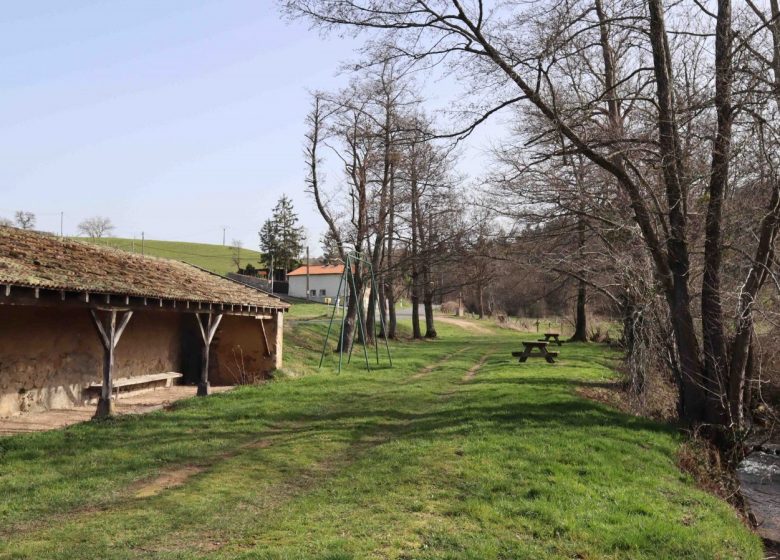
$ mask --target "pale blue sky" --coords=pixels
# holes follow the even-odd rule
[[[248,248],[257,246],[257,229],[282,191],[291,196],[310,234],[313,253],[319,253],[317,238],[324,227],[304,189],[304,167],[301,154],[305,115],[309,107],[308,89],[334,89],[348,78],[337,75],[340,62],[351,57],[356,43],[332,37],[327,39],[301,25],[282,22],[273,1],[145,1],[34,0],[4,3],[0,31],[0,216],[9,217],[19,208],[37,213],[39,229],[59,231],[59,212],[65,212],[65,234],[73,234],[80,219],[99,214],[113,219],[118,235],[131,237],[144,231],[148,239],[221,242],[223,225],[228,226],[227,239],[240,238]]]

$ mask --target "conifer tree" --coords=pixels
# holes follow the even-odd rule
[[[273,210],[272,217],[266,220],[259,233],[260,241],[260,248],[266,263],[270,266],[271,261],[276,269],[280,268],[284,270],[285,277],[295,261],[298,260],[303,249],[304,235],[304,228],[300,225],[291,200],[286,195],[282,195]]]

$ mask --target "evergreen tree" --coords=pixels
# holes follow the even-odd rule
[[[286,195],[282,195],[273,210],[272,217],[266,220],[259,233],[260,241],[260,249],[268,266],[273,260],[274,268],[283,268],[285,276],[302,252],[304,239],[304,229],[298,224],[298,217],[294,210],[292,202]]]
[[[323,252],[323,260],[325,263],[330,265],[338,263],[340,259],[340,253],[338,245],[338,242],[333,234],[328,230],[322,235],[320,240]]]

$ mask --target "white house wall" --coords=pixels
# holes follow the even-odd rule
[[[309,275],[309,290],[316,290],[316,295],[309,298],[316,301],[322,301],[326,298],[330,298],[331,302],[335,301],[342,275],[340,274],[324,274],[320,275]],[[288,276],[289,288],[288,292],[290,296],[301,298],[307,298],[306,283],[306,275],[296,276]],[[322,290],[325,290],[324,296]],[[342,293],[344,292],[342,287]]]

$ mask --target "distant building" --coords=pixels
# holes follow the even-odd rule
[[[304,265],[288,273],[289,290],[288,295],[299,298],[309,299],[313,301],[334,303],[339,295],[339,286],[344,270],[344,265],[313,265],[308,265],[308,289],[307,285],[307,266]],[[342,285],[341,294],[348,293]]]

